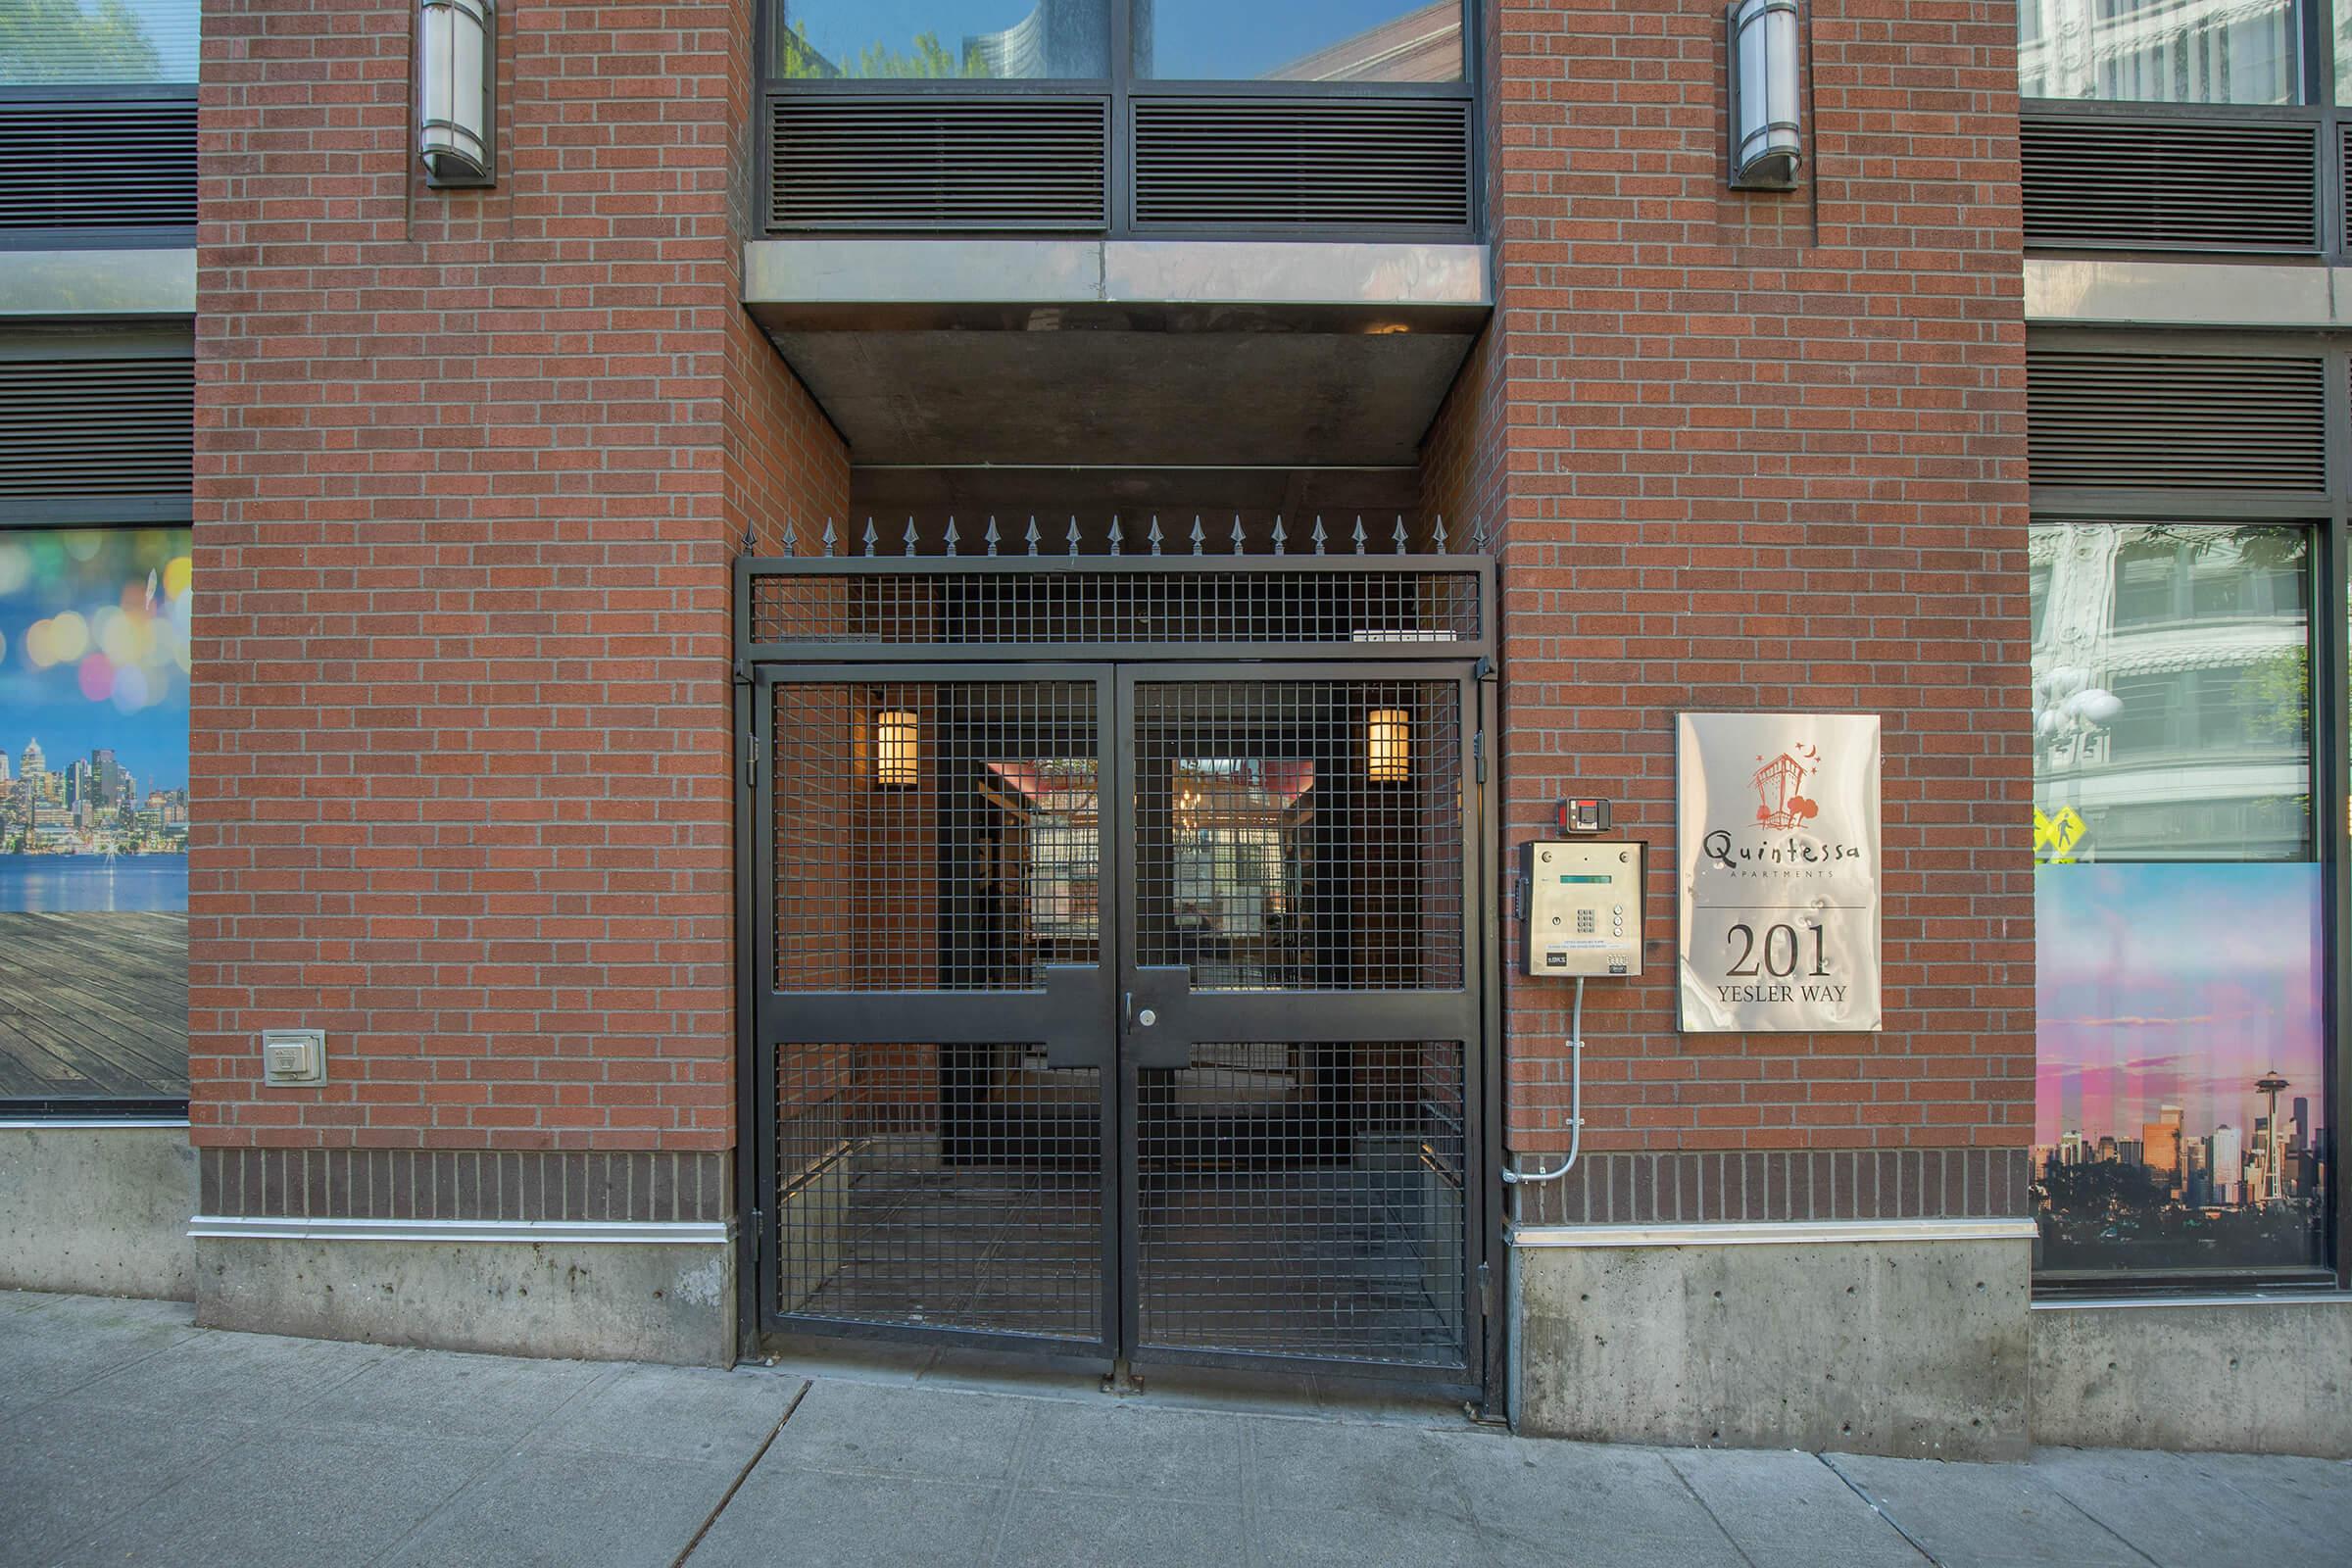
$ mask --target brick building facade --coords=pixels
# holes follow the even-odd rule
[[[206,1323],[539,1353],[726,1361],[814,1334],[1012,1346],[1436,1380],[1529,1431],[1952,1456],[2052,1441],[2164,1440],[2150,1401],[2083,1390],[2082,1368],[2122,1354],[2162,1384],[2195,1349],[2115,1301],[2146,1292],[2311,1290],[2340,1282],[2332,1045],[2313,1034],[2339,980],[2341,933],[2314,938],[2310,1014],[2266,1025],[2268,1104],[2147,1084],[2060,1040],[2148,956],[2053,947],[2053,873],[2241,857],[2308,868],[2315,932],[2344,906],[2341,449],[2295,448],[2303,362],[2336,371],[2310,429],[2333,431],[2347,353],[2331,318],[2271,324],[2181,310],[2220,266],[2101,208],[2052,238],[2052,148],[2117,116],[2076,111],[2051,84],[2046,4],[1809,0],[1798,13],[1799,172],[1792,190],[1727,182],[1731,37],[1724,7],[1594,0],[1398,1],[1267,21],[1256,36],[1129,0],[935,8],[902,38],[848,3],[497,7],[490,183],[429,181],[415,4],[204,0],[190,227],[142,230],[99,270],[140,282],[180,235],[193,290],[173,309],[88,305],[55,281],[13,309],[0,369],[147,352],[156,332],[192,364],[193,480],[182,500],[104,496],[22,525],[188,528],[185,1133],[144,1127],[125,1184],[144,1183],[158,1236],[128,1232],[97,1273],[43,1280],[193,1295]],[[1882,1026],[1865,1032],[1698,1032],[1679,1016],[1676,717],[1687,712],[1873,714],[1883,741]],[[1646,847],[1644,973],[1574,990],[1524,969],[1519,849],[1557,836],[1558,803],[1598,796]],[[2273,1378],[2335,1324],[2218,1312]],[[324,1032],[324,1081],[273,1081],[265,1031]],[[2114,427],[2159,427],[2161,476],[2100,466]],[[2173,638],[2051,652],[2052,615]],[[2146,258],[2141,295],[2063,252],[2069,242]],[[2206,462],[2178,407],[2251,410]],[[2180,1226],[2240,1227],[2240,1255],[2173,1247]],[[1209,1284],[1162,1298],[1153,1260],[1181,1252]],[[2129,134],[2206,135],[2195,113],[2140,112]],[[2110,1216],[2149,1245],[2079,1265]],[[2310,1415],[2289,1446],[2340,1447],[2341,1416]],[[2139,1123],[2177,1127],[2169,1170],[2146,1164]]]

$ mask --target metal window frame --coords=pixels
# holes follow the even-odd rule
[[[2034,327],[2028,345],[2084,351],[2322,359],[2326,488],[2297,494],[2034,485],[2030,490],[2030,518],[2037,523],[2123,524],[2138,521],[2300,526],[2311,535],[2311,786],[2316,827],[2310,853],[2321,868],[2325,961],[2323,1014],[2326,1081],[2322,1089],[2335,1159],[2329,1162],[2325,1264],[2316,1269],[2116,1272],[2059,1271],[2034,1276],[2034,1295],[2043,1299],[2191,1289],[2247,1291],[2313,1286],[2352,1289],[2352,1187],[2341,1168],[2345,1129],[2352,1126],[2352,1058],[2344,1036],[2352,1015],[2352,332],[2287,332],[2179,328]]]
[[[1454,999],[1442,1037],[1461,1036],[1466,1131],[1462,1241],[1464,1365],[1457,1369],[1247,1351],[1149,1348],[1138,1363],[1320,1372],[1485,1401],[1499,1395],[1506,1341],[1494,1283],[1504,1259],[1500,1191],[1503,1008],[1497,893],[1500,770],[1491,760],[1498,717],[1496,564],[1492,557],[1463,555],[1200,556],[819,557],[738,558],[734,579],[736,725],[758,758],[773,758],[772,690],[777,680],[1070,679],[1097,681],[1099,743],[1114,794],[1125,791],[1135,765],[1132,695],[1137,682],[1177,679],[1240,682],[1399,677],[1458,681],[1462,754],[1463,984],[1459,991],[1409,995],[1418,1013],[1432,1011],[1427,996]],[[1172,575],[1241,571],[1254,574],[1344,575],[1371,571],[1475,575],[1481,632],[1476,640],[1318,645],[1184,643],[924,647],[867,644],[762,644],[755,641],[755,584],[767,575],[935,576],[964,573],[1075,574],[1145,571]],[[772,837],[773,766],[736,769],[736,933],[739,1252],[738,1317],[742,1356],[793,1340],[906,1340],[952,1348],[1033,1350],[1041,1360],[1099,1366],[1137,1342],[1130,1252],[1136,1244],[1135,1183],[1122,1172],[1133,1154],[1118,1131],[1134,1124],[1134,1072],[1122,1051],[1102,1068],[1117,1119],[1105,1121],[1106,1240],[1119,1253],[1105,1268],[1104,1345],[952,1329],[910,1331],[795,1319],[781,1332],[768,1322],[767,1303],[779,1299],[780,1217],[767,1211],[774,1175],[775,1054],[766,969],[774,916],[761,851]],[[1120,813],[1102,812],[1102,875],[1120,887],[1103,973],[1125,980],[1136,956],[1131,868],[1116,830]],[[1332,993],[1269,994],[1274,1015],[1328,1010]],[[969,1009],[969,994],[938,993],[940,1016]]]
[[[1423,241],[1475,238],[1487,230],[1487,193],[1484,170],[1488,111],[1483,94],[1485,17],[1494,0],[1462,0],[1463,75],[1455,82],[1297,82],[1138,77],[1133,68],[1133,8],[1130,0],[1102,0],[1109,12],[1109,68],[1102,77],[1017,79],[1013,80],[844,78],[830,80],[775,77],[769,74],[776,0],[760,0],[755,24],[755,98],[759,122],[752,142],[758,182],[770,179],[774,166],[774,104],[782,97],[833,97],[908,100],[969,98],[1091,98],[1106,103],[1110,142],[1105,154],[1106,220],[1101,228],[1050,230],[983,226],[950,229],[905,225],[861,225],[853,229],[775,230],[767,221],[774,205],[772,190],[758,200],[762,233],[804,237],[835,232],[923,234],[999,232],[1061,232],[1124,239],[1200,236],[1234,240],[1293,240],[1335,237],[1365,241]],[[1461,101],[1468,105],[1465,175],[1468,219],[1466,225],[1195,224],[1136,224],[1134,220],[1134,100],[1154,97],[1212,102],[1415,100]]]

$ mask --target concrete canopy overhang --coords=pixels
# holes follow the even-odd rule
[[[1492,306],[1488,249],[1480,245],[1208,241],[1204,240],[759,240],[746,247],[746,305],[841,431],[858,465],[1319,466],[1408,465]]]

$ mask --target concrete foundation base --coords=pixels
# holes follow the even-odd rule
[[[1869,1243],[1518,1247],[1512,1250],[1511,1410],[1519,1432],[1583,1440],[1807,1449],[1972,1460],[2014,1458],[2027,1451],[2030,1243],[2023,1240],[1881,1241]]]
[[[731,1366],[736,1354],[734,1253],[730,1245],[235,1239],[205,1237],[196,1242],[197,1322],[204,1327],[545,1357],[632,1360],[690,1365]]]
[[[195,1294],[195,1249],[186,1232],[197,1197],[196,1157],[183,1125],[0,1127],[0,1288],[186,1300]]]
[[[2038,1444],[2304,1454],[2331,1458],[2352,1457],[2352,1296],[2263,1298],[2088,1303],[2042,1303],[2032,1312],[2031,1373],[2033,1437]]]

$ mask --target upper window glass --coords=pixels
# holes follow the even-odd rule
[[[2037,528],[2034,569],[2048,572],[2034,650],[2038,782],[2045,809],[2073,807],[2084,824],[2071,859],[2304,859],[2311,852],[2308,670],[2310,567],[2307,533],[2295,528],[2138,524]]]
[[[1109,69],[1109,0],[780,0],[771,51],[772,76],[803,79],[1058,79],[1105,77]]]
[[[1137,77],[1166,80],[1223,80],[1455,82],[1465,77],[1461,0],[1416,5],[1404,0],[1299,0],[1272,7],[1260,0],[1134,0],[1134,67]]]
[[[193,84],[198,77],[199,5],[193,0],[9,0],[0,6],[0,86],[31,86],[146,83]]]
[[[2025,97],[2175,103],[2281,104],[2299,100],[2299,0],[2022,0],[2018,8],[2021,91]]]

